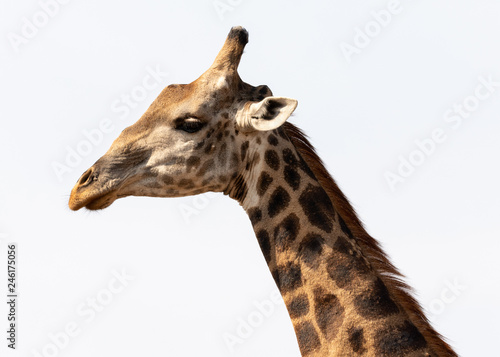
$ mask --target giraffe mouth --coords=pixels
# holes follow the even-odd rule
[[[89,210],[100,210],[108,207],[118,198],[124,197],[127,195],[117,195],[115,190],[111,190],[102,192],[80,198],[77,193],[72,193],[69,201],[69,205],[70,209],[76,211],[84,207]]]
[[[87,203],[84,207],[89,210],[100,210],[108,207],[118,198],[117,195],[111,194],[114,192],[108,192],[94,198]]]
[[[139,178],[129,177],[119,181],[115,180],[112,183],[108,182],[104,187],[100,187],[97,185],[91,185],[87,184],[81,185],[76,184],[70,195],[70,198],[68,204],[71,210],[76,211],[82,208],[85,208],[89,210],[101,210],[107,208],[117,199],[133,195],[133,191],[127,189],[130,185],[141,179]]]

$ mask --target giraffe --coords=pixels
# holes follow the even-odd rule
[[[431,326],[397,270],[389,261],[377,242],[366,232],[349,202],[340,190],[302,131],[287,121],[297,107],[297,100],[285,97],[275,97],[265,84],[255,87],[242,81],[237,71],[244,48],[248,42],[248,33],[243,27],[233,27],[211,67],[191,84],[167,86],[137,122],[124,130],[100,159],[79,178],[70,195],[69,206],[73,211],[84,207],[90,210],[104,209],[121,197],[132,196],[177,197],[200,194],[208,191],[221,192],[238,201],[248,215],[266,262],[287,307],[302,356],[457,356],[453,350]]]

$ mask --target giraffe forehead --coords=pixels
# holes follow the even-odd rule
[[[239,94],[233,90],[231,88],[225,77],[218,77],[214,82],[208,83],[196,81],[188,85],[175,85],[166,87],[158,97],[147,112],[156,118],[161,117],[168,120],[174,120],[190,116],[199,117],[206,120],[212,119],[219,114],[228,112],[232,108],[238,107],[238,102]]]

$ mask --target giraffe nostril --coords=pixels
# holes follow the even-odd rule
[[[80,186],[83,186],[88,184],[94,180],[94,176],[96,175],[93,175],[94,171],[93,168],[90,168],[82,175],[78,182],[79,187]]]

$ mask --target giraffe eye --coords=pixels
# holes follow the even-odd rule
[[[184,131],[188,133],[194,133],[202,129],[205,125],[205,123],[204,123],[198,119],[190,118],[184,120],[176,126],[176,129]]]

